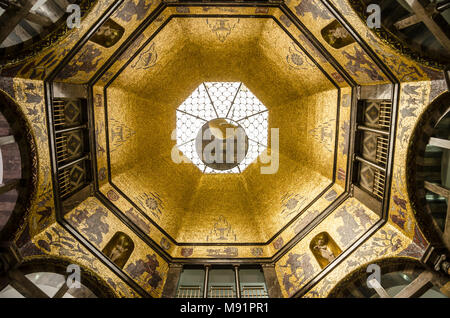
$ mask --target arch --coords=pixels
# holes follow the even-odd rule
[[[105,298],[113,298],[118,297],[105,281],[92,271],[80,265],[62,258],[52,257],[45,256],[26,260],[18,267],[18,271],[38,286],[35,281],[40,277],[34,277],[30,274],[45,273],[47,277],[41,278],[41,283],[51,285],[49,286],[56,288],[56,283],[60,284],[67,279],[67,275],[72,273],[68,270],[68,266],[73,264],[79,266],[80,270],[81,288],[69,288],[59,294],[59,298],[63,296],[67,293],[69,297],[82,298],[90,297]],[[54,279],[56,277],[52,277],[51,273],[57,274],[59,281]],[[51,286],[52,282],[55,286]]]
[[[18,162],[20,159],[20,178],[11,180],[2,187],[3,192],[13,191],[17,191],[17,197],[8,209],[9,217],[3,221],[0,227],[0,241],[6,241],[11,240],[20,228],[19,224],[23,225],[31,207],[32,199],[35,195],[37,186],[37,150],[31,128],[19,105],[10,97],[0,89],[0,112],[4,121],[6,128],[9,132],[7,137],[13,137],[13,142],[17,144],[19,155]],[[0,194],[0,203],[2,202],[2,198]]]
[[[407,189],[412,208],[418,224],[428,241],[437,246],[445,245],[442,231],[436,221],[431,214],[431,210],[426,200],[425,177],[426,167],[424,163],[426,148],[435,132],[435,128],[444,116],[450,115],[450,92],[447,91],[438,97],[428,106],[420,117],[412,133],[408,147],[406,162],[407,178]],[[450,242],[447,242],[447,248],[449,248]]]
[[[419,297],[423,294],[432,290],[431,294],[436,295],[436,293],[440,293],[446,297],[450,296],[448,288],[449,278],[441,273],[429,270],[425,265],[416,260],[404,257],[392,257],[379,260],[368,264],[364,264],[345,276],[342,280],[335,285],[328,295],[329,298],[345,298],[343,297],[368,298],[377,297],[378,295],[374,288],[367,287],[367,281],[375,272],[372,270],[368,270],[370,264],[379,266],[380,272],[380,284],[383,289],[389,291],[387,297],[401,297],[400,291],[406,286],[412,282],[421,275],[430,278],[418,292],[414,297]]]
[[[0,48],[0,64],[7,65],[12,65],[28,58],[37,56],[41,52],[52,47],[65,37],[71,30],[68,26],[66,21],[73,11],[66,11],[67,8],[62,8],[53,12],[51,12],[52,16],[58,15],[60,17],[54,22],[41,11],[39,13],[30,11],[31,7],[27,9],[29,14],[18,20],[16,24],[23,23],[27,24],[28,31],[30,31],[30,37],[25,39],[18,43],[10,46]],[[97,0],[76,0],[68,2],[77,5],[81,8],[80,12],[81,18],[84,18],[96,4]],[[11,14],[8,20],[15,19],[16,15],[22,15],[11,7]],[[9,35],[14,33],[14,30],[9,29],[15,25],[8,25]],[[33,22],[34,27],[29,24],[28,22]],[[14,34],[16,39],[21,37]],[[64,10],[60,15],[60,9]],[[40,61],[42,62],[46,59],[45,57]]]
[[[426,37],[428,28],[421,24],[416,24],[415,27],[411,28],[412,32],[402,33],[406,29],[399,30],[394,26],[394,22],[402,20],[408,12],[408,9],[401,5],[399,1],[385,1],[381,9],[381,16],[387,16],[386,21],[381,20],[381,28],[371,28],[370,36],[376,36],[383,42],[398,54],[406,57],[427,66],[443,69],[448,62],[449,56],[445,49],[439,50],[426,49],[418,43],[413,44],[407,41],[408,38],[417,40],[421,43]],[[366,0],[348,0],[349,4],[362,21],[365,23],[374,11],[367,11],[367,6],[373,2]],[[384,14],[389,11],[392,14]],[[442,16],[438,19],[442,21]],[[419,47],[423,49],[418,50]]]

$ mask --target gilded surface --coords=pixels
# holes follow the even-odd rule
[[[129,229],[95,198],[91,197],[84,201],[76,208],[67,214],[65,217],[74,228],[75,228],[99,250],[102,250],[111,239],[115,233],[119,231],[129,236],[134,244],[134,249],[123,267],[124,272],[132,278],[153,297],[160,297],[168,269],[168,264],[148,246],[136,236],[136,234]]]
[[[37,190],[26,221],[27,225],[23,226],[24,236],[32,236],[41,231],[54,222],[54,207],[49,154],[48,147],[48,138],[46,120],[45,102],[43,97],[44,87],[41,81],[15,78],[4,82],[1,88],[12,97],[19,106],[31,127],[31,131],[37,146],[37,155],[38,171]]]
[[[327,275],[316,285],[303,296],[309,298],[320,298],[327,297],[332,288],[348,274],[359,268],[364,268],[375,261],[386,258],[399,256],[419,259],[424,251],[426,246],[413,242],[394,226],[388,223],[380,229],[340,264]],[[416,252],[411,253],[412,249]]]
[[[97,166],[100,191],[130,220],[172,257],[234,258],[271,257],[297,236],[345,190],[350,128],[351,89],[338,72],[284,14],[278,8],[198,7],[166,8],[151,22],[101,77],[93,88]],[[175,124],[175,108],[203,81],[243,81],[269,109],[269,128],[280,128],[280,167],[276,175],[260,175],[261,163],[254,163],[240,175],[202,175],[194,165],[176,164],[169,158],[175,142],[170,136]],[[305,297],[325,297],[336,283],[352,270],[383,257],[404,256],[419,259],[428,245],[416,223],[407,192],[405,162],[409,139],[418,117],[429,103],[446,89],[442,74],[398,54],[376,37],[350,7],[346,0],[331,0],[348,22],[401,83],[388,223],[354,251],[307,293]],[[38,191],[23,236],[31,236],[33,241],[22,249],[28,257],[61,256],[82,265],[103,277],[119,296],[136,297],[136,293],[55,222],[44,95],[43,78],[51,72],[114,1],[98,1],[90,13],[84,18],[80,29],[71,31],[65,38],[36,57],[2,69],[0,87],[19,104],[32,127],[38,150]],[[284,297],[292,296],[322,270],[308,245],[316,234],[327,231],[342,252],[346,250],[378,220],[377,216],[354,198],[349,198],[322,221],[277,262],[276,269]],[[124,272],[153,296],[160,297],[169,265],[96,199],[89,198],[67,215],[67,219],[98,249],[102,249],[117,231],[125,232],[135,242],[135,249],[124,267]],[[348,38],[320,0],[290,0],[287,5],[356,83],[363,85],[387,83],[387,77],[357,43]],[[158,5],[158,1],[129,0],[124,2],[111,17],[127,31],[111,49],[88,40],[59,76],[59,80],[74,83],[86,83]],[[177,246],[169,236],[180,242],[203,243],[256,243],[260,244],[212,246]],[[169,18],[175,14],[220,14],[226,17]],[[273,15],[295,40],[287,35],[274,20],[258,15]],[[104,93],[104,87],[125,64],[124,69]],[[236,14],[252,15],[256,18],[231,17]],[[320,32],[325,28],[331,32],[324,36]],[[111,172],[108,167],[107,154],[110,158]],[[333,186],[331,178],[334,172],[336,176]],[[328,185],[332,186],[319,196]],[[164,28],[154,35],[164,23]]]
[[[323,269],[315,258],[310,247],[311,240],[318,234],[322,232],[327,232],[336,243],[339,248],[344,251],[378,220],[378,216],[354,198],[349,198],[334,211],[323,221],[304,237],[302,240],[277,262],[275,267],[283,295],[287,297],[291,296],[307,283]]]
[[[145,45],[107,89],[108,129],[112,182],[134,203],[178,242],[209,242],[213,243],[236,242],[265,242],[326,187],[331,182],[336,130],[336,117],[333,113],[320,111],[325,106],[337,112],[338,93],[333,85],[307,56],[286,36],[271,19],[229,18],[224,22],[217,18],[184,19],[171,20],[154,38]],[[269,109],[269,127],[280,129],[280,168],[275,175],[263,175],[259,173],[260,164],[254,163],[241,175],[204,176],[192,164],[175,164],[170,158],[175,142],[168,132],[175,129],[175,109],[201,81],[244,81]],[[229,235],[212,235],[219,218],[226,220]],[[225,23],[226,33],[220,33],[213,27],[205,27]],[[275,184],[274,188],[283,189],[281,193],[264,187],[268,183]],[[99,131],[103,129],[103,114],[99,108]],[[282,46],[275,54],[268,48]],[[103,157],[98,168],[104,170]],[[201,217],[205,221],[200,225],[196,220]],[[99,138],[103,138],[103,132],[98,132]],[[208,41],[209,46],[199,46]],[[107,147],[100,146],[100,153]],[[261,67],[267,70],[260,74]],[[261,222],[267,218],[272,222]],[[249,229],[248,224],[256,225]]]
[[[24,246],[21,250],[21,252],[25,259],[31,259],[51,257],[61,258],[68,261],[73,264],[77,264],[98,275],[105,281],[118,297],[139,297],[139,295],[124,282],[120,279],[106,266],[58,224],[53,224],[44,231],[33,237],[32,241]]]

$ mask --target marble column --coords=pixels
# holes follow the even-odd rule
[[[283,297],[279,283],[276,273],[275,268],[275,264],[262,264],[263,273],[265,278],[266,286],[268,293],[269,298],[281,298]]]
[[[177,287],[183,267],[183,265],[181,264],[175,264],[173,263],[169,265],[169,269],[163,291],[162,296],[162,298],[174,298],[176,297]]]

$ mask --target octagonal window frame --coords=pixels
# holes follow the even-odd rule
[[[243,82],[202,82],[177,109],[176,114],[176,135],[177,147],[202,173],[209,174],[230,174],[241,173],[250,165],[255,162],[260,155],[268,148],[269,112],[267,108],[251,91]],[[233,168],[224,170],[220,170],[210,167],[203,162],[195,149],[196,137],[203,125],[215,119],[224,119],[229,122],[236,124],[242,127],[248,137],[249,145],[248,150],[242,160]],[[229,96],[224,96],[227,91]],[[193,126],[194,130],[188,131]],[[253,108],[249,108],[251,103]]]

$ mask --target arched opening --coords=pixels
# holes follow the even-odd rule
[[[444,245],[450,249],[450,206],[449,202],[450,198],[450,92],[446,92],[433,101],[421,116],[414,130],[410,141],[407,159],[408,183],[408,191],[417,220],[424,233],[430,241],[438,246]]]
[[[0,241],[7,241],[14,235],[29,209],[31,203],[31,199],[35,192],[37,178],[36,159],[36,146],[27,121],[19,107],[8,95],[0,91]]]
[[[76,264],[71,264],[68,261],[56,258],[39,259],[26,261],[17,268],[9,270],[4,277],[1,277],[0,294],[0,298],[113,298],[115,295],[108,285],[95,274]]]
[[[437,298],[448,298],[450,295],[450,280],[442,274],[428,269],[420,262],[405,258],[389,258],[359,268],[349,274],[336,285],[331,291],[328,297],[333,298]]]

